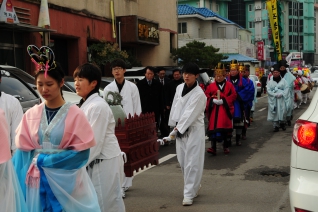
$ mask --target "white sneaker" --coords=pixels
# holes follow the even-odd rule
[[[123,191],[127,191],[129,188],[130,187],[122,187]]]
[[[199,192],[201,188],[201,183],[199,187],[199,188],[194,198],[198,197],[199,196]]]
[[[194,199],[184,198],[182,203],[184,207],[185,206],[189,206],[193,204],[193,200]]]
[[[123,188],[122,189],[122,198],[125,198],[125,192]]]

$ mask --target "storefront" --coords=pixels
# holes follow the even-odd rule
[[[52,48],[55,53],[56,61],[60,63],[64,70],[66,75],[71,75],[77,66],[88,61],[88,53],[87,51],[89,43],[96,42],[102,39],[114,42],[115,40],[112,36],[112,31],[111,20],[106,18],[100,17],[90,13],[84,13],[81,11],[75,11],[71,9],[52,4],[48,4],[50,20],[50,26],[45,28],[37,27],[39,17],[40,5],[39,1],[33,0],[24,1],[20,0],[10,0],[20,23],[13,23],[0,21],[0,65],[5,64],[18,67],[30,73],[33,68],[26,51],[26,47],[31,43],[37,46],[48,45]],[[42,35],[38,32],[43,32]]]

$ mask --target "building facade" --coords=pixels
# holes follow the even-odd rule
[[[158,66],[156,65],[168,66],[175,65],[170,56],[171,48],[177,48],[177,1],[171,0],[162,0],[155,3],[145,0],[118,0],[114,1],[108,0],[93,1],[77,0],[48,0],[48,4],[50,20],[50,25],[49,29],[42,29],[37,27],[38,23],[40,8],[40,0],[11,0],[20,22],[19,24],[0,22],[0,64],[6,64],[18,67],[30,73],[33,68],[26,50],[27,45],[32,44],[39,46],[43,45],[45,40],[38,32],[43,31],[50,36],[48,44],[54,50],[56,59],[64,69],[66,75],[71,75],[77,66],[89,61],[89,46],[94,43],[104,40],[111,42],[120,42],[122,49],[131,51],[134,55],[144,66],[149,65]],[[137,34],[132,34],[132,31],[125,31],[125,22],[119,23],[122,17],[128,17],[133,15],[136,19],[134,31]],[[129,42],[123,38],[127,33],[136,39]],[[155,41],[147,41],[148,37],[154,36],[155,33],[157,38]],[[111,1],[113,3],[114,25],[112,21]]]
[[[283,57],[288,55],[291,52],[301,52],[303,55],[303,59],[306,64],[317,64],[313,61],[318,61],[315,57],[316,49],[316,18],[314,10],[314,4],[317,4],[317,0],[280,0],[282,15],[281,13],[282,21],[282,45]],[[252,32],[251,42],[257,45],[259,41],[264,43],[264,54],[265,56],[262,65],[266,65],[266,61],[274,61],[273,52],[271,30],[265,0],[218,0],[214,1],[203,1],[206,2],[212,2],[212,10],[216,12],[225,17]],[[194,6],[197,5],[203,6],[200,0],[185,1],[179,0],[179,4],[186,2]]]

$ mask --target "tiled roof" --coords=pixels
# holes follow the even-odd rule
[[[239,62],[260,62],[257,59],[253,58],[240,54],[222,54],[229,57],[228,58],[220,61],[225,62],[229,62],[233,60],[234,59],[235,59]]]
[[[217,18],[228,23],[237,24],[233,22],[206,8],[196,8],[192,6],[181,4],[182,5],[178,5],[178,16],[187,15],[196,15],[194,14],[200,15],[204,18],[216,17]],[[241,28],[243,27],[238,26]]]

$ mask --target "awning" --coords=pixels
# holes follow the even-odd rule
[[[31,25],[23,24],[17,24],[2,22],[0,22],[0,29],[5,29],[17,31],[30,32],[56,32],[57,30],[52,29],[48,29]]]
[[[220,61],[225,62],[230,62],[235,59],[236,60],[239,62],[246,62],[257,63],[261,62],[257,60],[258,59],[253,58],[240,54],[223,54],[224,56],[228,56],[228,58]]]

